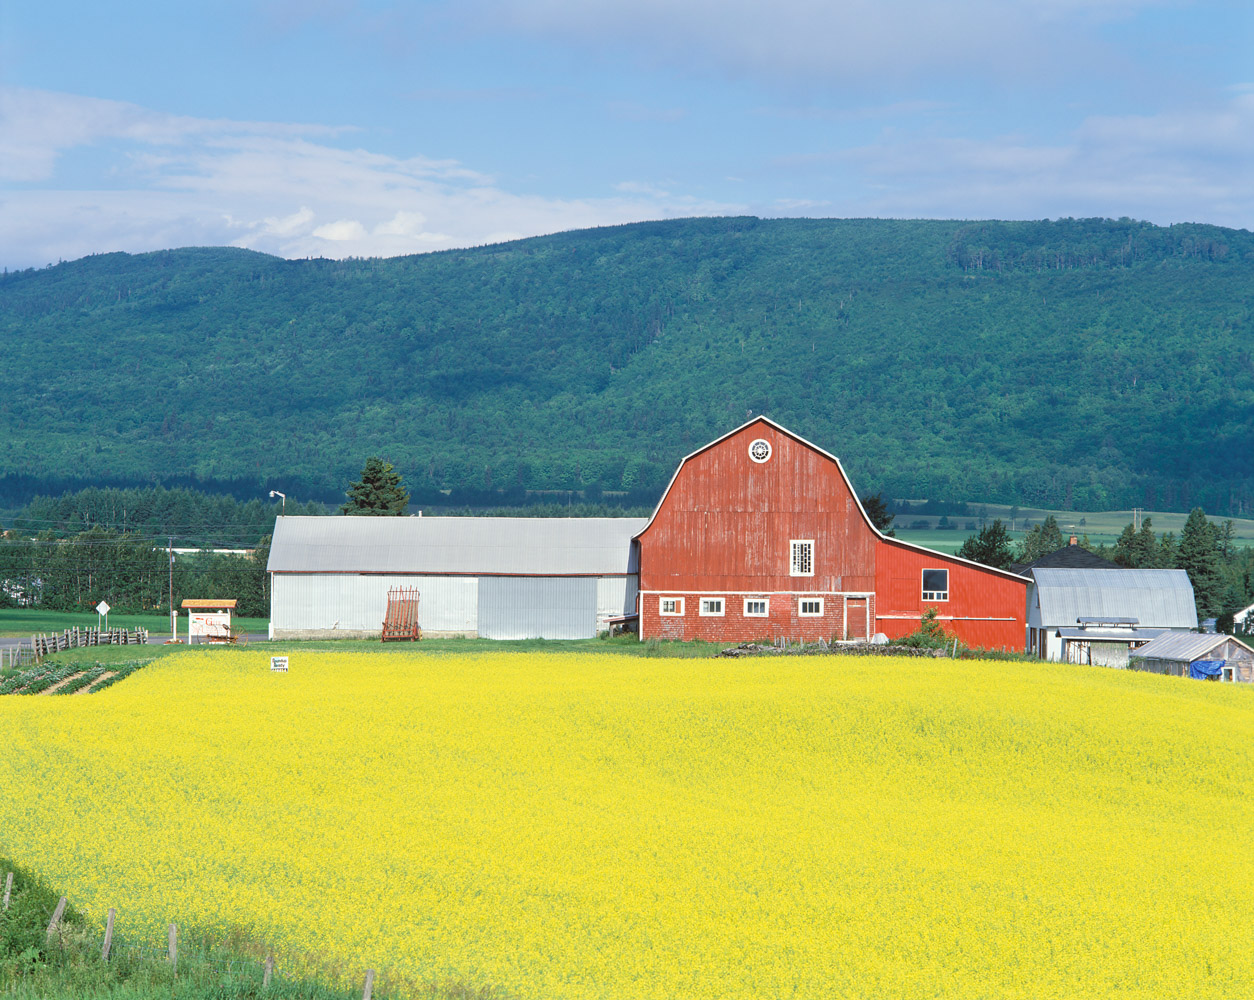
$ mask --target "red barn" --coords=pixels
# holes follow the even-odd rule
[[[892,639],[914,632],[925,609],[934,606],[943,625],[968,645],[1021,650],[1024,645],[1027,579],[882,535],[870,522],[838,459],[766,418],[759,417],[684,458],[649,522],[636,538],[639,549],[639,637],[736,641],[781,637],[810,640],[865,639],[880,631]]]

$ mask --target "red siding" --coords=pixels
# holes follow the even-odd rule
[[[895,637],[914,631],[923,612],[921,574],[923,567],[950,570],[950,600],[937,606],[946,627],[972,646],[1023,648],[1026,582],[881,537],[868,524],[838,464],[830,456],[760,418],[685,459],[648,527],[640,535],[640,636],[739,641],[779,637],[818,639],[865,637],[867,611],[873,616],[871,629]],[[813,576],[790,575],[790,541],[814,540]],[[796,600],[805,593],[825,596],[823,618],[800,618]],[[700,617],[697,608],[701,595],[723,596],[727,603],[724,617]],[[743,597],[770,596],[770,618],[745,618]],[[659,616],[659,596],[685,597],[687,603],[683,617]],[[751,460],[748,445],[760,437],[771,443],[772,457],[762,464]],[[850,622],[846,633],[843,613],[848,601]]]
[[[970,646],[1022,650],[1025,642],[1027,580],[1009,577],[942,554],[916,549],[890,539],[881,542],[877,560],[877,629],[891,638],[903,636],[915,630],[924,611],[929,607],[937,608],[938,616],[945,628]],[[949,570],[949,596],[947,601],[922,601],[922,572],[925,568]]]
[[[867,525],[837,466],[827,457],[766,423],[754,423],[685,461],[650,526],[641,535],[640,589],[691,592],[871,591],[874,586],[874,534]],[[789,574],[790,540],[814,539],[814,576],[794,577]],[[770,460],[761,464],[751,461],[747,447],[756,438],[764,438],[773,446]]]

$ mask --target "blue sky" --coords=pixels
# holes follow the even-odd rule
[[[1196,221],[1254,229],[1254,3],[1200,0],[843,0],[458,0],[406,4],[359,0],[80,3],[0,1],[0,265],[18,269],[103,251],[232,244],[292,257],[391,255],[470,245],[593,225],[702,214],[784,216],[974,218],[1134,217],[1160,223]]]

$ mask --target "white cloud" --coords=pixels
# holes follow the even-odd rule
[[[878,143],[784,164],[801,170],[838,166],[856,170],[866,183],[869,194],[839,206],[844,213],[967,218],[1036,218],[1058,216],[1130,216],[1160,223],[1202,221],[1239,228],[1254,228],[1254,94],[1237,94],[1225,107],[1145,116],[1103,116],[1086,119],[1064,143],[1033,143],[1019,134],[986,139],[887,136]]]
[[[0,162],[9,164],[8,180],[25,186],[0,192],[0,228],[5,234],[0,265],[22,268],[109,250],[143,251],[174,246],[231,244],[285,256],[391,256],[651,218],[744,212],[745,206],[679,196],[648,187],[596,198],[551,198],[512,192],[490,177],[453,160],[390,156],[359,148],[348,149],[315,140],[339,135],[345,130],[167,116],[129,104],[12,88],[0,94]],[[86,148],[106,162],[110,190],[62,189],[55,184],[58,159]]]
[[[337,242],[350,241],[361,241],[366,238],[367,232],[364,226],[356,220],[337,220],[337,221],[319,226],[313,230],[312,234],[315,238]]]
[[[43,181],[52,175],[58,156],[70,149],[109,140],[127,140],[153,147],[167,147],[214,135],[305,136],[330,137],[351,130],[315,125],[201,119],[158,112],[124,102],[16,87],[0,87],[0,181]],[[164,157],[150,152],[146,154],[147,166],[159,166]]]

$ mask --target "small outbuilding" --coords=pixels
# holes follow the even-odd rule
[[[1129,669],[1195,678],[1249,683],[1254,682],[1254,649],[1240,640],[1227,635],[1187,632],[1167,632],[1131,653]]]
[[[188,630],[188,643],[202,642],[219,643],[231,643],[234,638],[231,625],[231,615],[237,604],[237,599],[183,599],[182,606],[189,615]]]
[[[1033,567],[1024,573],[1030,581],[1027,593],[1027,650],[1043,659],[1119,667],[1126,666],[1129,653],[1167,630],[1195,629],[1198,623],[1193,588],[1184,569],[1126,569]]]

